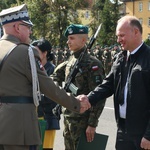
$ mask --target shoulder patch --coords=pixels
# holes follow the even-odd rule
[[[97,66],[92,66],[92,70],[95,71],[96,71],[100,68]]]

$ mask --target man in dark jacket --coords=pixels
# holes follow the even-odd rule
[[[94,104],[101,100],[110,96],[114,94],[115,115],[118,127],[117,133],[116,144],[116,150],[135,150],[150,149],[150,49],[142,40],[142,27],[139,21],[136,17],[130,16],[125,16],[119,20],[117,26],[116,30],[117,40],[121,45],[123,51],[118,54],[109,74],[104,80],[102,84],[96,87],[94,91],[90,92],[87,96],[91,104]],[[83,94],[80,98],[87,98]],[[129,70],[128,67],[128,61],[130,61]]]

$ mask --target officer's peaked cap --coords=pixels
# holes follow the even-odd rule
[[[30,21],[29,16],[27,10],[27,8],[26,4],[22,4],[22,5],[6,9],[2,10],[0,13],[0,17],[1,23],[2,25],[13,22],[18,21],[22,21],[27,24],[33,26],[33,23]]]
[[[64,35],[67,37],[70,35],[77,34],[88,34],[88,27],[80,24],[73,24],[69,26],[68,27],[66,30]]]

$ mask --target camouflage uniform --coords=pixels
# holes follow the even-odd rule
[[[60,49],[58,49],[56,53],[56,66],[57,66],[61,63],[62,63],[64,58],[63,57],[63,51]]]
[[[112,64],[113,64],[115,57],[117,53],[117,50],[115,49],[114,48],[111,52],[111,58]]]
[[[102,49],[97,49],[99,48],[95,49],[95,57],[102,62],[103,62],[102,57],[103,53]]]
[[[108,48],[109,47],[105,48],[104,52],[103,53],[104,69],[105,69],[106,76],[108,74],[111,68],[111,53]]]
[[[100,102],[89,110],[82,114],[73,113],[73,112],[65,108],[63,108],[64,122],[64,134],[63,132],[65,145],[65,150],[76,150],[79,139],[82,132],[85,131],[88,126],[95,127],[96,127],[98,123],[98,119],[104,107],[105,101],[104,99],[102,102]],[[87,94],[92,90],[99,84],[101,83],[104,77],[104,70],[100,61],[86,53],[83,58],[81,62],[81,67],[80,65],[81,70],[82,71],[78,72],[73,83],[75,85],[79,88],[79,94]],[[55,73],[55,78],[56,76],[59,83],[60,83],[64,80],[66,80],[68,75],[70,72],[76,60],[84,49],[85,48],[73,53],[73,54],[68,61],[61,64],[56,68]],[[62,81],[60,81],[61,78]]]

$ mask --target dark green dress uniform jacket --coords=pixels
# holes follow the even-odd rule
[[[0,104],[0,144],[13,145],[35,145],[41,143],[39,129],[37,116],[36,112],[36,108],[34,104],[4,103]],[[32,79],[29,59],[28,52],[28,45],[21,44],[16,47],[9,55],[5,61],[2,68],[0,72],[0,96],[27,96],[32,97]],[[79,112],[80,107],[80,103],[73,97],[66,94],[63,89],[56,87],[52,80],[46,75],[45,71],[38,62],[37,64],[37,70],[40,86],[41,92],[51,99],[60,104],[75,112]],[[0,41],[0,62],[1,62],[6,53],[16,44],[20,43],[19,39],[11,35],[4,35]],[[38,51],[34,50],[35,57],[39,60]]]

